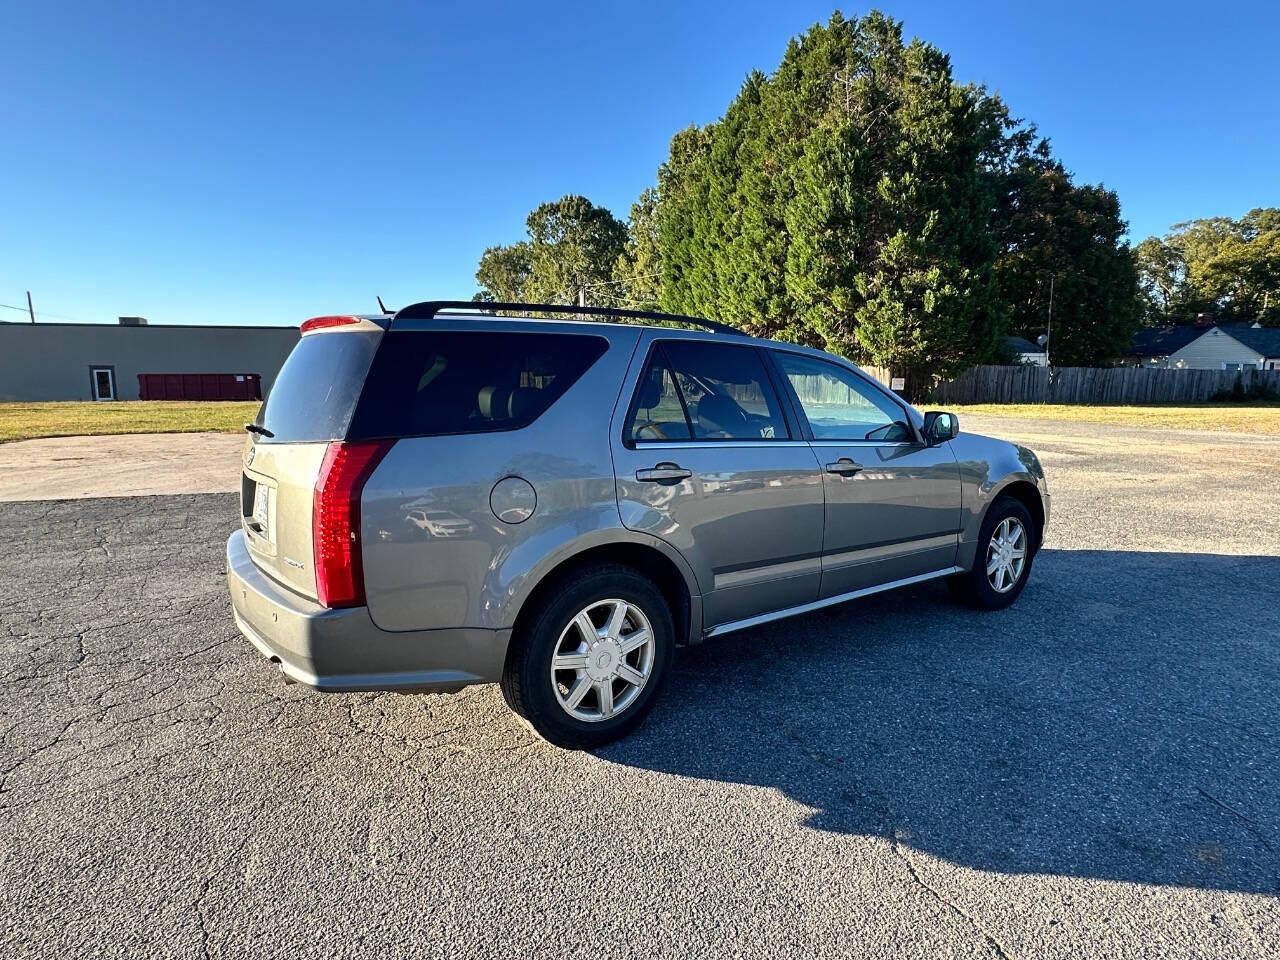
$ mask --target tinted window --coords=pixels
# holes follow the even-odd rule
[[[606,340],[592,335],[483,332],[393,331],[386,334],[374,360],[350,429],[350,438],[421,436],[513,430],[530,424],[570,387],[607,348]]]
[[[774,355],[795,392],[815,438],[819,440],[878,440],[888,442],[910,441],[913,433],[906,423],[904,410],[848,369],[810,357],[779,351]]]
[[[636,394],[629,436],[635,440],[756,440],[785,439],[789,436],[781,408],[762,361],[754,348],[695,341],[668,341],[655,347]]]
[[[285,361],[255,422],[272,432],[274,442],[303,442],[335,440],[345,437],[363,383],[381,336],[378,331],[365,332],[324,332],[303,336]]]
[[[673,376],[661,349],[656,349],[636,391],[629,433],[632,440],[688,440],[692,437],[682,401]]]

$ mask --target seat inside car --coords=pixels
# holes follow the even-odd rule
[[[510,387],[498,385],[490,385],[480,389],[477,402],[479,413],[485,419],[496,421],[511,420],[520,421],[537,407],[539,390],[532,387]]]
[[[697,403],[696,418],[699,436],[729,438],[739,438],[758,434],[758,430],[753,430],[746,412],[733,398],[723,394],[707,394]]]

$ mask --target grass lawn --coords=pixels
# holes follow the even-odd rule
[[[1172,406],[1101,406],[1046,404],[991,404],[954,406],[954,411],[962,417],[965,412],[981,415],[1063,420],[1135,426],[1222,431],[1280,435],[1280,404],[1272,402],[1252,403],[1212,403]]]
[[[203,432],[239,432],[256,414],[259,403],[238,401],[216,402],[127,401],[103,403],[79,402],[25,403],[0,403],[0,442],[42,437],[144,433]],[[1280,436],[1280,403],[1205,404],[1182,406],[1103,406],[1028,404],[953,406],[954,412],[1003,417],[1064,420],[1140,426],[1256,433]]]
[[[219,432],[237,432],[256,415],[259,405],[257,401],[191,402],[167,401],[0,403],[0,442],[43,437],[142,433]]]

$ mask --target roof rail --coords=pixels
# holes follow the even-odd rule
[[[613,317],[689,324],[717,333],[745,336],[750,336],[742,331],[729,325],[700,318],[674,314],[614,308],[558,304],[512,303],[481,301],[425,301],[408,305],[394,314],[392,324],[401,319],[430,320],[445,312],[466,311],[471,314],[501,311],[528,314],[535,312],[584,316]]]

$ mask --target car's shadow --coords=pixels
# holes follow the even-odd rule
[[[1280,557],[1044,550],[1023,597],[1006,612],[980,613],[955,607],[939,584],[886,595],[716,640],[679,652],[670,687],[640,733],[600,753],[615,762],[688,776],[774,787],[812,810],[807,823],[821,830],[880,835],[964,866],[1008,873],[1041,873],[1275,893],[1280,884]]]

